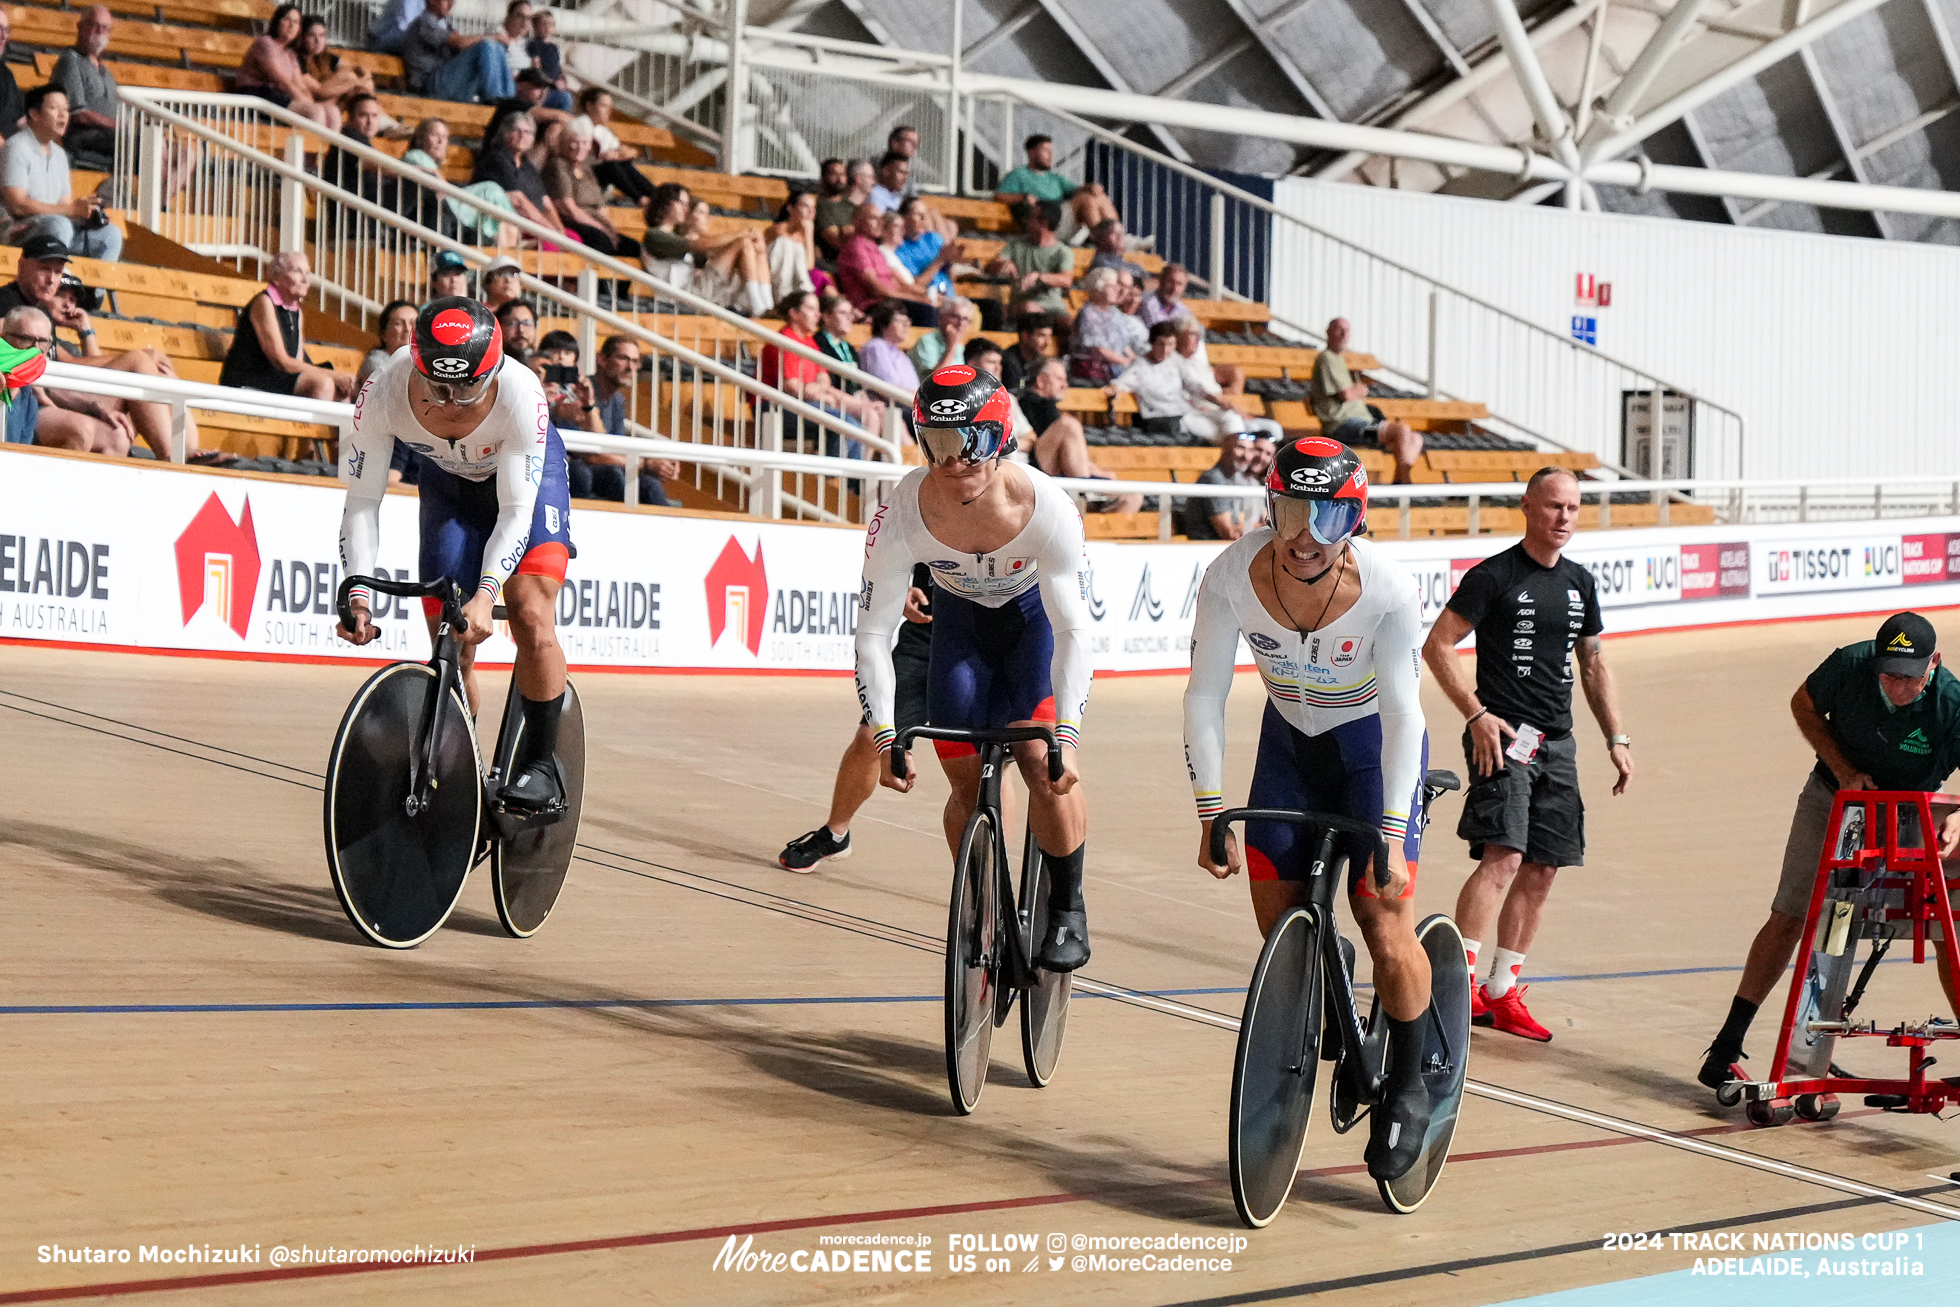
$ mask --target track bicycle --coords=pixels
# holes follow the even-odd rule
[[[1001,808],[1002,782],[1014,742],[1045,741],[1050,779],[1059,782],[1065,769],[1051,729],[1041,726],[972,730],[922,726],[905,729],[890,752],[892,772],[902,781],[907,775],[907,751],[915,737],[971,744],[980,751],[981,773],[976,805],[965,826],[956,854],[947,933],[944,1004],[946,1064],[953,1105],[962,1116],[973,1113],[986,1083],[993,1030],[1005,1023],[1017,994],[1021,999],[1022,1052],[1026,1073],[1034,1087],[1046,1087],[1055,1072],[1065,1032],[1072,973],[1047,971],[1036,966],[1037,943],[1047,927],[1049,877],[1031,825],[1025,833],[1018,901],[1008,862]]]
[[[1334,919],[1335,886],[1343,884],[1348,856],[1341,835],[1356,837],[1372,849],[1377,886],[1388,883],[1388,842],[1378,827],[1335,814],[1291,809],[1234,808],[1213,819],[1210,853],[1216,865],[1226,865],[1228,827],[1246,821],[1286,822],[1314,828],[1316,841],[1308,879],[1311,901],[1286,911],[1269,932],[1248,987],[1235,1061],[1230,1114],[1230,1175],[1235,1205],[1247,1226],[1262,1228],[1276,1217],[1294,1185],[1310,1119],[1318,1062],[1333,1061],[1329,1112],[1336,1133],[1347,1133],[1380,1101],[1386,1079],[1387,1021],[1378,995],[1364,1024],[1353,988],[1354,944],[1340,935]],[[1412,1169],[1394,1181],[1376,1181],[1383,1201],[1398,1214],[1416,1211],[1434,1187],[1447,1159],[1467,1075],[1471,999],[1469,970],[1459,929],[1446,914],[1431,914],[1415,928],[1432,970],[1429,1018],[1435,1023],[1432,1068],[1425,1071],[1435,1105],[1421,1155]],[[1436,796],[1460,788],[1460,778],[1448,771],[1426,772],[1420,818],[1425,827]]]
[[[523,728],[521,698],[513,676],[491,765],[486,771],[461,683],[462,594],[451,578],[419,583],[350,575],[340,585],[335,602],[343,626],[353,630],[351,591],[358,586],[391,596],[435,598],[441,607],[428,663],[398,662],[381,668],[357,691],[340,724],[329,758],[323,816],[327,861],[336,893],[350,921],[368,940],[388,948],[410,948],[427,939],[448,920],[470,871],[487,856],[491,861],[493,899],[505,932],[520,939],[535,933],[555,906],[568,871],[582,811],[586,743],[579,697],[568,679],[556,753],[564,802],[537,814],[507,810],[495,792],[517,755]]]

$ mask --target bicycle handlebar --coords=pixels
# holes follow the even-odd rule
[[[1228,855],[1226,837],[1230,824],[1249,821],[1269,821],[1318,826],[1370,839],[1375,845],[1374,871],[1377,885],[1385,888],[1390,878],[1388,867],[1388,840],[1379,828],[1371,824],[1332,813],[1289,809],[1235,808],[1224,811],[1211,820],[1210,851],[1213,865],[1226,866]]]
[[[1041,740],[1048,744],[1048,766],[1051,783],[1059,783],[1064,773],[1063,761],[1051,727],[1033,726],[971,730],[925,726],[910,727],[900,734],[889,753],[893,775],[901,781],[909,775],[907,752],[915,737],[971,744],[1006,743]]]
[[[351,591],[358,586],[397,597],[440,598],[446,611],[453,606],[459,617],[462,600],[460,589],[451,578],[444,577],[428,582],[400,581],[385,577],[350,575],[343,578],[336,596],[336,606],[342,627],[350,632],[355,629],[351,603]],[[500,604],[493,607],[493,620],[507,620],[507,608]]]

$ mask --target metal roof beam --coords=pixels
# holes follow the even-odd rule
[[[1820,17],[1814,18],[1641,115],[1628,126],[1590,145],[1584,154],[1587,161],[1611,159],[1633,149],[1650,136],[1677,121],[1690,112],[1850,22],[1878,8],[1888,0],[1846,0]]]
[[[1035,0],[1041,9],[1060,27],[1066,37],[1115,91],[1134,94],[1134,89],[1057,0]],[[1167,153],[1181,162],[1192,162],[1189,153],[1161,123],[1147,123],[1148,127]]]
[[[1039,0],[1029,0],[1022,7],[986,34],[961,51],[962,63],[970,63],[997,45],[1012,37],[1036,17],[1045,12]]]
[[[1507,52],[1535,121],[1538,135],[1545,146],[1569,168],[1576,170],[1579,161],[1573,138],[1572,122],[1554,94],[1512,0],[1486,0],[1486,7],[1493,17],[1501,43]],[[1577,207],[1579,194],[1576,188],[1568,188],[1568,206]]]
[[[1436,46],[1459,77],[1468,76],[1471,70],[1470,66],[1453,44],[1421,0],[1403,0],[1404,5],[1431,43]]]
[[[1294,89],[1319,117],[1337,122],[1340,116],[1289,55],[1277,47],[1269,32],[1312,0],[1294,0],[1263,19],[1254,16],[1243,0],[1224,0],[1235,16],[1251,35],[1254,41]]]
[[[1849,128],[1828,88],[1818,65],[1814,49],[1808,47],[1801,51],[1799,56],[1828,123],[1834,140],[1854,180],[1868,185],[1871,180],[1864,166],[1864,156],[1850,136]],[[1890,238],[1892,234],[1884,214],[1875,210],[1871,216],[1882,238]]]
[[[1673,9],[1667,14],[1601,108],[1592,130],[1594,137],[1629,126],[1631,111],[1687,36],[1707,0],[1677,0]]]

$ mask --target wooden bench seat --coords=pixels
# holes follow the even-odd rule
[[[958,223],[963,230],[971,229],[992,232],[1012,232],[1017,229],[1008,206],[994,200],[928,194],[924,197],[929,207]]]

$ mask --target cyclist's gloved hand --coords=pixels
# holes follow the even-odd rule
[[[380,633],[372,618],[371,607],[366,600],[356,597],[349,604],[354,620],[354,628],[351,632],[346,626],[336,626],[336,635],[342,640],[357,646],[365,645],[378,637]]]

